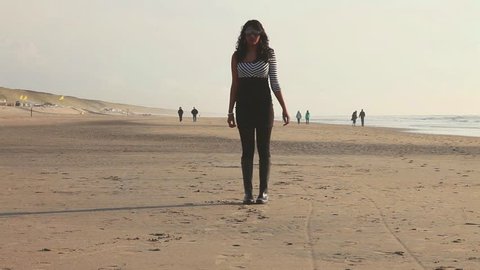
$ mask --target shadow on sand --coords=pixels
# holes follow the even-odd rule
[[[239,205],[242,205],[242,202],[234,201],[223,200],[221,201],[217,201],[198,203],[191,203],[177,204],[167,205],[145,206],[119,207],[101,208],[79,209],[51,210],[53,211],[40,211],[30,212],[26,211],[22,212],[6,212],[0,213],[0,218],[7,217],[25,216],[32,215],[45,215],[58,214],[81,213],[93,213],[98,212],[121,211],[135,210],[158,209],[181,208],[203,207],[212,206]]]

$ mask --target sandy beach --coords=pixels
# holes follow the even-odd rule
[[[27,111],[0,109],[0,165],[1,177],[0,202],[0,269],[293,269],[480,269],[480,138],[468,137],[412,134],[393,129],[293,123],[285,127],[276,122],[272,135],[272,161],[269,204],[242,206],[243,191],[240,166],[241,149],[237,129],[227,128],[226,119],[202,118],[195,124],[187,117],[182,124],[175,117],[78,115],[37,113],[32,118]],[[258,187],[257,166],[253,182]]]

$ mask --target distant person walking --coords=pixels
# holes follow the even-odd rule
[[[297,111],[296,118],[297,118],[297,122],[299,125],[302,117],[302,116],[300,112],[301,111]]]
[[[305,114],[306,125],[307,124],[309,124],[310,117],[310,113],[308,109]]]
[[[178,111],[179,121],[182,122],[183,116],[184,111],[183,110],[180,106]]]
[[[352,126],[356,126],[356,121],[358,117],[357,115],[357,111],[354,111],[351,118],[352,122]]]
[[[270,142],[274,116],[271,93],[272,91],[281,106],[284,125],[289,124],[289,117],[277,76],[277,66],[274,50],[270,48],[268,38],[263,27],[258,20],[249,20],[243,26],[237,41],[236,50],[231,57],[231,68],[232,80],[227,121],[230,128],[238,127],[242,148],[241,165],[245,195],[243,200],[244,204],[258,203],[263,204],[268,202],[268,185],[270,169]],[[254,199],[252,179],[253,174],[255,146],[257,148],[259,157],[259,177],[260,181],[258,197]],[[234,107],[236,116],[234,114]]]
[[[191,112],[191,113],[193,117],[193,122],[196,122],[197,121],[197,117],[198,111],[194,106]]]
[[[365,114],[364,110],[362,109],[359,115],[360,119],[361,119],[361,123],[362,127],[364,126],[364,122]]]

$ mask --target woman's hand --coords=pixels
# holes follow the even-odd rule
[[[228,114],[228,117],[227,122],[230,128],[232,128],[236,127],[235,118],[233,112],[232,114]]]
[[[283,126],[285,126],[289,124],[290,118],[288,113],[285,109],[284,111],[283,109],[282,116],[284,122]]]
[[[274,91],[274,93],[282,108],[282,116],[284,124],[283,124],[284,126],[289,124],[290,120],[290,117],[287,111],[287,109],[285,103],[283,99],[282,92],[280,91]]]

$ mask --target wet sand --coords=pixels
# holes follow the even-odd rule
[[[202,118],[194,124],[189,117],[181,124],[173,117],[66,115],[39,114],[32,118],[24,114],[0,114],[0,169],[1,173],[0,208],[0,269],[339,269],[480,269],[480,138],[410,134],[391,129],[310,124],[282,126],[276,122],[272,136],[272,166],[270,184],[270,202],[266,205],[242,205],[242,184],[240,166],[240,144],[237,129],[228,129],[224,119]],[[257,170],[253,181],[258,188]]]

